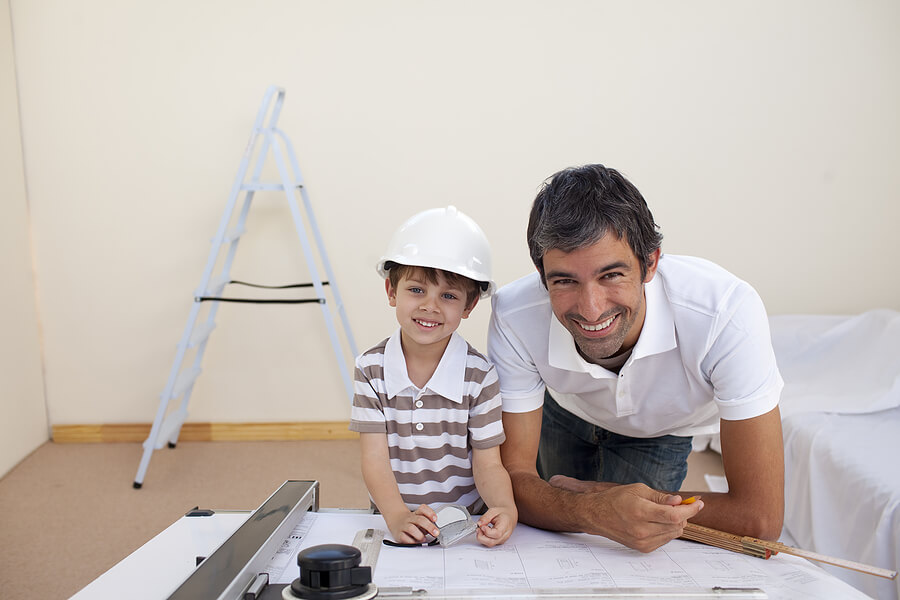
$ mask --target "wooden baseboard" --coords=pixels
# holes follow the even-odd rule
[[[349,422],[287,422],[265,423],[184,423],[178,441],[274,441],[297,440],[334,440],[357,439],[359,434],[348,430]],[[56,425],[52,426],[52,440],[57,443],[137,442],[144,442],[150,434],[151,424],[141,424]]]

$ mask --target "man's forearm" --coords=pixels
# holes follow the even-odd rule
[[[574,532],[584,532],[585,520],[578,517],[581,509],[578,494],[552,486],[534,474],[526,473],[510,473],[520,522],[539,528],[553,531]]]
[[[767,540],[777,540],[780,536],[783,523],[783,509],[776,500],[768,501],[762,498],[740,500],[731,496],[727,493],[702,492],[680,492],[681,496],[701,495],[706,506],[691,522],[722,531],[739,535],[745,535]]]

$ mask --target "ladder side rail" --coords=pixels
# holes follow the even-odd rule
[[[296,229],[302,245],[307,265],[317,297],[320,299],[320,305],[339,368],[349,399],[353,397],[353,381],[349,372],[347,366],[331,313],[327,304],[322,280],[315,262],[306,232],[303,217],[290,178],[290,174],[280,147],[277,140],[273,138],[272,143],[273,152],[284,187],[294,221]],[[272,136],[271,131],[266,134]]]
[[[245,191],[244,201],[235,226],[235,231],[244,231],[250,207],[255,196],[255,189],[251,186],[258,183],[269,148],[269,141],[261,129],[254,129],[253,136],[255,140],[262,134],[263,142],[248,184],[244,182],[248,165],[242,162],[239,172],[239,176],[235,183],[235,187],[239,196],[241,190]],[[220,276],[223,281],[223,285],[228,283],[231,268],[241,235],[237,235],[230,241],[226,257],[220,270]],[[195,293],[195,297],[214,295],[222,290],[210,290],[208,286],[212,274],[210,269],[209,278],[203,281]],[[218,302],[215,302],[207,320],[210,324],[214,320],[218,307]],[[233,203],[224,224],[225,232],[233,214],[234,205]],[[224,239],[225,233],[222,232],[223,237],[218,241],[220,245]],[[261,112],[257,121],[265,115]],[[218,250],[215,257],[218,258],[218,253],[222,250]],[[216,237],[212,242],[216,244]],[[250,157],[245,156],[248,162]],[[215,261],[212,266],[214,269]]]
[[[239,196],[245,181],[248,169],[262,130],[266,115],[272,102],[273,95],[278,92],[275,108],[280,112],[280,106],[284,96],[284,90],[271,85],[267,90],[258,112],[246,147],[239,164],[238,172],[234,180],[224,212],[213,240],[214,250],[210,255],[202,276],[199,295],[205,295],[213,271],[217,260],[219,251],[227,232]],[[268,150],[268,142],[264,139],[253,174],[252,181],[257,182]],[[245,207],[252,199],[252,191],[249,191],[245,203]],[[233,241],[231,250],[235,249]]]
[[[300,193],[314,238],[319,251],[319,255],[326,273],[335,302],[337,311],[342,322],[343,328],[352,356],[356,357],[359,353],[352,332],[336,279],[327,256],[324,243],[314,213],[307,189],[303,179],[292,143],[283,131],[277,130],[278,135],[284,142],[291,165],[300,186]]]
[[[263,142],[251,174],[250,183],[258,183],[269,150],[270,142],[267,135],[263,135]],[[228,279],[240,239],[240,235],[230,242],[222,268],[220,272],[224,280]],[[236,225],[236,229],[240,230],[244,228],[255,193],[253,189],[247,189],[245,193],[243,202]],[[197,347],[191,369],[195,370],[200,368],[204,356],[208,337]],[[193,387],[193,382],[183,393],[179,410],[181,414],[186,414]],[[214,323],[220,305],[219,301],[213,301],[208,313],[206,321],[210,326]],[[171,445],[176,445],[183,423],[173,429],[168,441]],[[238,183],[238,195],[243,185],[247,170],[246,165]],[[221,246],[224,235],[220,228],[223,237],[217,239],[218,244],[215,253],[216,260],[221,250]],[[233,214],[234,204],[233,202],[225,223],[225,232]],[[201,291],[198,295],[205,295],[208,290],[208,279],[205,283],[201,283]],[[261,132],[257,129],[253,135],[256,139]],[[195,297],[195,304],[200,305],[199,301]]]
[[[236,251],[239,238],[235,238],[229,245],[229,249],[221,273],[227,280]],[[245,224],[254,195],[254,191],[247,191],[245,197],[237,223],[238,229]],[[199,343],[195,352],[191,370],[200,369],[209,337]],[[183,392],[179,410],[182,414],[186,414],[193,388],[193,383]],[[212,326],[215,322],[216,316],[221,303],[217,301],[212,301],[205,322]],[[168,440],[170,444],[176,445],[183,423],[174,428]],[[195,297],[195,306],[199,307],[202,303]]]
[[[170,398],[179,374],[181,365],[185,355],[193,326],[200,309],[199,303],[195,303],[191,310],[184,332],[176,350],[176,355],[168,379],[161,396],[159,406],[148,436],[143,445],[144,450],[134,482],[136,488],[141,486],[147,470],[152,453],[157,447],[160,430],[167,411]]]
[[[282,109],[285,95],[285,89],[275,86],[271,86],[270,89],[273,93],[277,91],[277,95],[275,101],[270,117],[269,122],[266,128],[270,130],[275,129]]]
[[[205,295],[225,237],[255,149],[257,145],[266,115],[272,102],[272,98],[279,89],[274,85],[267,90],[256,117],[252,131],[243,155],[224,210],[218,226],[202,276],[197,295]],[[184,358],[200,308],[200,303],[195,301],[176,353],[176,357],[171,370],[150,434],[145,442],[145,450],[135,483],[141,485],[153,450],[158,444],[158,437],[178,375],[181,369]],[[253,173],[253,182],[258,181],[268,150],[268,140],[264,140]],[[246,193],[239,221],[239,228],[245,222],[254,193],[251,189]],[[227,275],[237,248],[238,238],[231,242],[222,273]],[[192,368],[199,368],[205,351],[207,338],[198,347],[195,353]],[[193,388],[193,383],[183,392],[180,410],[185,413]],[[210,324],[214,322],[219,303],[215,302],[210,309],[206,322]],[[175,428],[168,441],[172,444],[176,444],[183,422]],[[284,93],[282,88],[276,101],[276,107],[279,112]]]

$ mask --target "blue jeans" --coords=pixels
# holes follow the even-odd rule
[[[655,438],[634,438],[617,434],[587,422],[562,408],[545,392],[541,433],[537,464],[538,473],[545,481],[557,473],[583,480],[622,483],[642,483],[661,491],[678,491],[687,473],[687,460],[692,448],[692,438],[667,435]]]

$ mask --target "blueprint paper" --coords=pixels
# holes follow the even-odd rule
[[[376,564],[373,583],[382,587],[410,587],[414,589],[531,589],[576,587],[621,588],[688,588],[739,587],[763,589],[771,599],[864,599],[868,597],[806,560],[784,554],[765,560],[682,540],[676,540],[650,553],[641,553],[599,536],[548,532],[519,524],[510,539],[501,546],[487,548],[477,543],[474,537],[449,548],[438,546],[407,548],[382,546]],[[289,583],[299,575],[296,558],[298,552],[307,547],[330,543],[351,545],[357,531],[370,528],[387,530],[381,515],[319,512],[310,512],[288,537],[269,565],[270,582]]]

